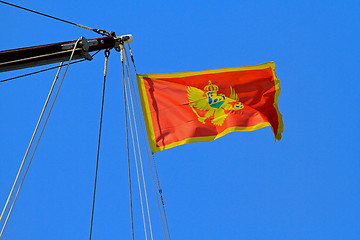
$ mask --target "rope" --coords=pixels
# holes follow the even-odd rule
[[[40,116],[36,126],[29,144],[27,150],[23,159],[19,170],[17,175],[10,193],[7,200],[4,208],[0,217],[0,223],[2,219],[5,211],[7,207],[13,192],[18,180],[20,173],[21,172],[27,156],[33,141],[37,131],[40,123],[42,119],[43,115],[49,100],[53,86],[52,86],[43,108]],[[73,53],[75,49],[75,47],[74,46],[74,48]],[[78,42],[80,40],[76,41]],[[75,46],[77,45],[77,42],[76,44]],[[71,57],[72,59],[72,54]]]
[[[124,67],[123,56],[122,51],[121,53],[122,72],[123,79],[124,99],[125,123],[126,131],[126,140],[127,152],[128,168],[129,186],[130,203],[131,221],[132,239],[133,240],[134,240],[134,234],[133,219],[132,200],[131,182],[130,165],[129,146],[128,131],[127,112],[127,103],[125,93],[126,84],[125,79]]]
[[[162,188],[161,190],[160,182],[157,169],[155,159],[154,154],[152,155],[153,157],[154,166],[155,170],[157,179],[159,188],[159,191],[162,203],[164,214],[166,224],[169,236],[169,239],[171,240],[170,233],[169,229],[168,222],[166,214],[164,201],[162,193]]]
[[[144,186],[145,197],[147,208],[149,224],[151,236],[151,239],[153,240],[153,235],[152,228],[151,219],[148,201],[146,184],[145,179],[143,167],[142,154],[141,156],[140,145],[139,140],[137,127],[135,113],[134,107],[133,98],[131,90],[131,86],[130,82],[129,71],[130,65],[129,67],[126,50],[125,48],[125,56],[127,68],[127,73],[129,88],[130,94],[129,92],[131,102],[133,117],[134,124],[138,147],[139,157],[141,167],[142,175]]]
[[[104,30],[96,29],[85,26],[78,24],[62,19],[52,16],[39,12],[26,8],[13,4],[4,1],[0,1],[0,3],[1,3],[15,7],[23,10],[27,11],[44,16],[50,18],[66,23],[82,28],[95,32],[104,36],[110,36],[110,34]]]
[[[140,124],[143,136],[144,136],[144,142],[146,149],[146,151],[150,168],[151,176],[152,177],[155,194],[160,216],[162,228],[163,228],[164,236],[165,240],[166,240],[166,232],[165,230],[163,217],[161,211],[159,197],[157,191],[158,193],[156,186],[154,176],[154,172],[153,172],[151,163],[150,158],[149,149],[147,143],[145,139],[145,133],[143,124],[141,120],[140,119]],[[134,83],[131,72],[130,70],[130,75],[133,93],[135,97],[136,95],[135,90]],[[141,116],[140,111],[139,105],[136,97],[135,98],[136,106],[138,115]],[[131,56],[132,56],[130,45],[129,44],[129,48]],[[135,72],[136,72],[135,64],[134,61],[133,61]],[[126,58],[126,59],[129,65],[129,63],[128,58]],[[131,59],[133,60],[135,58],[132,57]]]
[[[146,240],[148,239],[147,234],[145,217],[143,203],[142,197],[142,193],[140,179],[138,167],[136,151],[135,147],[135,143],[132,124],[130,112],[129,110],[128,114],[130,125],[131,134],[132,138],[134,154],[136,166],[137,175],[139,192],[140,197],[141,207],[143,219],[144,228],[145,236]],[[125,85],[124,92],[125,90],[127,108],[130,109],[129,105],[127,89],[126,82],[125,83]],[[121,45],[121,56],[123,62],[123,45]],[[123,81],[125,81],[125,79],[124,77]]]
[[[165,231],[164,227],[163,220],[160,208],[159,200],[158,196],[152,168],[152,164],[151,164],[149,151],[147,143],[145,137],[144,137],[144,141],[146,148],[149,163],[153,182],[154,187],[156,195],[158,205],[161,218],[162,225],[164,233],[166,239]],[[162,190],[160,184],[158,173],[156,166],[154,155],[152,155],[153,157],[155,170],[159,189],[159,192],[161,196],[161,198],[164,214],[166,224],[169,238],[171,240],[169,228],[167,219],[166,214],[163,197],[162,194]],[[133,56],[131,49],[130,44],[128,44],[130,53],[131,54],[131,58],[134,66],[135,72],[137,74],[136,68]],[[140,121],[143,136],[145,136],[146,136],[144,128],[143,123],[144,122]],[[141,116],[137,99],[135,97],[137,109],[139,116]],[[134,88],[135,89],[133,80],[131,76],[132,90],[133,88],[134,96],[135,94],[136,96]],[[131,75],[131,71],[130,74]]]
[[[134,60],[133,54],[131,48],[130,43],[128,43],[129,50],[131,57],[132,62],[133,62],[135,72],[137,75],[137,72]]]
[[[2,228],[2,230],[0,234],[0,239],[2,235],[8,220],[19,193],[23,183],[28,170],[35,152],[39,142],[43,131],[44,130],[44,126],[41,132],[40,137],[40,138],[39,138],[32,156],[26,170],[16,194],[13,202],[10,209],[4,224]],[[47,98],[45,104],[40,118],[41,118],[48,103],[50,97],[52,93],[54,87],[58,78],[63,62],[61,62],[60,67],[59,65],[58,70],[54,80]],[[8,202],[7,200],[7,202],[4,208],[3,212],[1,216],[2,217],[4,212],[7,207]],[[13,188],[11,192],[11,193],[9,196],[8,200],[10,199],[12,194]],[[15,183],[13,186],[14,189],[14,186],[17,184]],[[1,223],[1,219],[0,217],[0,221]]]
[[[73,57],[76,47],[80,39],[78,39],[75,44],[74,48],[60,83],[56,94],[54,98],[50,109],[48,113],[47,118],[42,128],[42,130],[35,148],[24,175],[11,207],[8,214],[5,222],[3,226],[2,230],[0,234],[0,238],[1,238],[13,208],[21,188],[24,181],[29,168],[36,150],[37,146],[39,142],[43,132],[46,126],[46,124],[56,100],[61,87],[69,66]],[[11,199],[14,189],[16,185],[26,159],[29,151],[32,145],[32,143],[37,132],[38,128],[43,116],[44,112],[46,108],[54,86],[58,76],[62,63],[61,63],[56,77],[47,98],[35,129],[28,147],[22,162],[19,170],[8,198],[2,213],[0,217],[0,223],[7,207],[10,199]]]
[[[0,80],[0,83],[5,82],[16,79],[23,77],[29,76],[35,74],[43,72],[57,68],[59,67],[57,66],[53,66],[55,67],[52,67],[45,69],[33,72],[27,74],[21,75],[14,77],[2,80]],[[81,59],[83,60],[79,60],[71,63],[72,64],[74,64],[85,61],[85,59]],[[92,55],[93,58],[100,50],[97,51],[97,52]]]
[[[11,206],[8,214],[1,232],[0,235],[0,239],[2,235],[9,218],[16,201],[19,193],[21,189],[28,171],[32,162],[34,156],[43,133],[53,107],[54,103],[54,100],[46,119],[41,131],[38,139],[36,144],[29,162],[24,175],[21,182],[16,194],[13,202]],[[55,83],[58,77],[58,75],[61,69],[63,62],[60,65],[56,76],[54,82]],[[53,89],[53,86],[52,87]],[[52,89],[51,90],[52,92]]]
[[[97,156],[96,163],[95,178],[94,185],[93,198],[92,205],[91,222],[90,229],[89,240],[91,240],[92,235],[93,221],[94,211],[95,203],[95,199],[97,180],[98,167],[100,148],[101,135],[102,125],[103,113],[104,103],[105,91],[105,87],[107,72],[107,68],[108,60],[110,53],[109,49],[105,50],[105,55],[104,74],[103,89],[102,94],[101,113],[100,118],[100,122],[98,139]]]

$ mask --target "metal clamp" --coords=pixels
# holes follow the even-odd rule
[[[114,45],[115,50],[119,52],[120,50],[120,46],[126,44],[126,43],[130,43],[133,42],[133,36],[130,34],[126,34],[128,35],[123,35],[115,38],[115,47]]]
[[[110,53],[110,51],[111,50],[107,49],[104,51],[105,57],[109,57]]]
[[[82,57],[83,57],[87,60],[92,60],[92,56],[88,53],[90,45],[91,46],[93,46],[98,44],[97,40],[91,41],[89,42],[85,37],[81,37],[80,42],[79,40],[78,46],[81,47],[81,53]],[[69,44],[65,44],[61,46],[61,49],[64,50],[64,51],[73,49],[75,45],[75,43],[71,43]]]

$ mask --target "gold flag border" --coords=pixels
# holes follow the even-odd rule
[[[144,83],[144,78],[177,78],[198,75],[219,73],[237,71],[258,70],[265,69],[271,67],[274,79],[275,91],[274,107],[277,113],[278,121],[278,130],[275,136],[275,140],[280,140],[282,136],[281,135],[284,129],[284,126],[281,113],[279,112],[278,105],[278,100],[281,90],[280,85],[280,81],[277,77],[275,71],[275,62],[270,62],[261,64],[250,66],[227,68],[209,70],[192,72],[171,73],[159,74],[137,74],[137,79],[143,113],[146,127],[148,135],[149,142],[152,153],[154,153],[188,143],[199,142],[206,142],[214,140],[219,138],[231,132],[244,132],[257,130],[268,126],[272,127],[269,122],[264,122],[253,126],[247,127],[231,127],[226,129],[220,133],[216,135],[204,137],[192,137],[176,142],[171,143],[167,145],[159,147],[156,144],[156,140],[147,95]]]

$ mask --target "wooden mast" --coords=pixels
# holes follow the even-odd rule
[[[9,50],[0,51],[0,72],[10,71],[25,68],[49,64],[58,62],[67,61],[69,58],[76,42],[76,41],[70,41],[50,44]],[[78,59],[83,58],[90,61],[92,58],[89,52],[113,48],[113,47],[118,48],[121,41],[125,43],[129,43],[133,41],[132,35],[123,35],[125,36],[115,37],[111,36],[107,37],[95,38],[88,40],[82,36],[74,53],[73,59]]]

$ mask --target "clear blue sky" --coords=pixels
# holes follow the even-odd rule
[[[101,28],[121,34],[131,33],[134,37],[133,50],[138,72],[144,74],[192,71],[252,65],[274,60],[282,90],[279,100],[279,108],[283,116],[285,128],[282,141],[275,143],[270,127],[247,133],[233,133],[212,142],[188,144],[158,153],[155,157],[163,190],[172,239],[360,239],[360,156],[359,152],[360,118],[359,108],[360,92],[359,70],[360,66],[360,5],[358,1],[176,1],[161,1],[148,3],[144,1],[16,1],[14,3],[94,28]],[[4,235],[4,239],[88,239],[89,232],[101,94],[104,57],[100,52],[93,61],[71,66]],[[131,239],[130,219],[120,58],[117,52],[113,51],[110,55],[93,233],[93,239]],[[54,71],[0,84],[0,205],[2,210],[55,74]],[[84,36],[88,38],[98,37],[94,33],[4,5],[0,4],[1,50],[72,40]],[[155,239],[164,239],[147,161],[145,157],[145,170]],[[136,240],[144,238],[134,161],[131,162]],[[0,74],[0,79],[31,71],[24,70]]]

